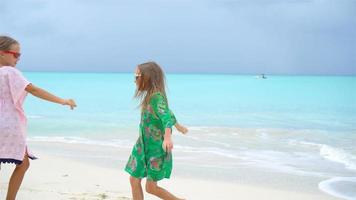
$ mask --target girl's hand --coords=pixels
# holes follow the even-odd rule
[[[171,139],[172,138],[168,138],[164,139],[164,140],[162,144],[162,147],[164,151],[169,153],[170,152],[172,151],[173,147],[173,143]]]
[[[74,100],[72,99],[68,99],[64,100],[64,101],[63,105],[67,105],[70,106],[70,107],[72,110],[77,106]]]
[[[185,134],[189,131],[188,130],[185,126],[180,125],[182,124],[176,123],[175,127],[176,127],[177,130],[183,134]]]

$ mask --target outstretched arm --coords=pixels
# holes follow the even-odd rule
[[[186,134],[188,131],[188,129],[184,126],[179,123],[178,122],[173,112],[170,110],[170,113],[172,117],[173,122],[174,120],[174,125],[177,130],[183,134]]]
[[[73,99],[63,99],[52,94],[32,84],[30,84],[24,89],[28,92],[37,97],[51,102],[70,106],[71,110],[72,109],[77,106]]]
[[[188,129],[184,126],[180,124],[177,122],[175,125],[176,129],[183,134],[186,134],[188,131]]]

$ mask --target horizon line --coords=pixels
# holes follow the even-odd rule
[[[253,76],[259,76],[263,74],[265,76],[356,76],[356,73],[352,74],[337,73],[333,74],[329,73],[293,73],[295,74],[289,73],[249,73],[229,72],[173,72],[167,71],[169,72],[165,72],[165,74],[190,75],[232,75]],[[107,74],[111,73],[124,74],[129,74],[134,72],[128,71],[79,71],[81,70],[75,71],[65,71],[50,70],[46,71],[38,70],[23,70],[23,72],[36,73],[85,73],[92,74],[96,73]]]

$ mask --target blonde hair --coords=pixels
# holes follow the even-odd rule
[[[3,51],[10,50],[11,46],[15,44],[19,44],[19,42],[12,38],[11,37],[5,36],[0,35],[0,50]]]
[[[164,96],[168,105],[168,101],[166,96],[165,87],[165,76],[163,71],[159,65],[157,63],[153,62],[149,62],[138,65],[138,69],[140,70],[140,76],[137,80],[138,84],[134,97],[140,99],[140,105],[142,109],[145,109],[148,105],[151,97],[154,93],[159,92]]]

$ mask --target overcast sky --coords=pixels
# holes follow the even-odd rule
[[[151,60],[157,61],[167,72],[220,73],[255,74],[263,73],[272,74],[356,74],[356,0],[99,0],[13,0],[9,1],[1,0],[0,5],[0,33],[15,37],[21,44],[23,56],[18,67],[25,71],[106,71],[132,72],[137,64]]]

